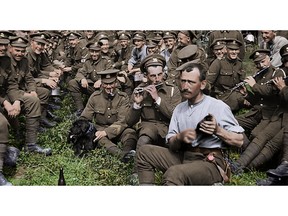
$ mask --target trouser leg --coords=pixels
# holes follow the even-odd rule
[[[260,167],[271,160],[272,159],[274,155],[280,151],[282,147],[283,133],[283,129],[282,129],[270,140],[266,143],[263,149],[253,161],[249,164],[248,168],[258,168]]]
[[[136,157],[137,165],[139,180],[140,184],[154,184],[155,182],[155,168],[164,172],[170,167],[174,165],[182,163],[181,162],[181,157],[180,153],[176,153],[172,152],[169,149],[162,147],[148,144],[143,146],[136,152]]]

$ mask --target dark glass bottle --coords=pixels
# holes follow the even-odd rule
[[[63,168],[60,168],[60,172],[58,182],[58,186],[65,186],[66,184],[64,176]]]

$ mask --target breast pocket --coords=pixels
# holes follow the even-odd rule
[[[111,124],[117,121],[118,119],[118,110],[111,110],[111,113],[108,114],[107,118],[110,124]]]
[[[220,85],[229,86],[233,85],[233,71],[229,70],[223,70],[223,68],[220,72],[218,82]]]
[[[95,116],[96,124],[103,125],[107,123],[107,121],[105,115],[105,110],[103,109],[97,109],[95,112]]]

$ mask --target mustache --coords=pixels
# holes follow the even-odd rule
[[[186,92],[190,93],[192,92],[188,89],[184,89],[180,90],[181,93],[185,93]]]

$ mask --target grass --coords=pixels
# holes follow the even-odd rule
[[[49,157],[37,154],[28,154],[21,152],[18,163],[16,168],[4,167],[4,173],[7,178],[13,185],[24,186],[31,186],[35,185],[46,186],[54,186],[58,184],[59,170],[63,166],[66,184],[76,186],[85,186],[100,185],[104,186],[129,185],[128,177],[131,173],[133,165],[132,162],[125,164],[121,162],[115,157],[110,155],[103,149],[96,149],[89,154],[86,158],[78,158],[73,155],[73,152],[66,140],[67,134],[73,120],[71,114],[73,110],[72,98],[68,95],[63,101],[62,105],[62,109],[54,112],[59,116],[65,119],[55,127],[50,129],[43,133],[39,134],[38,140],[42,147],[51,147],[53,151],[53,155]],[[232,180],[228,185],[235,186],[246,185],[244,186],[255,185],[257,179],[266,178],[265,172],[255,171],[251,171],[238,176],[232,176]],[[247,53],[243,63],[248,75],[255,70],[254,64],[250,61],[248,57],[251,53]],[[160,186],[162,173],[157,171],[156,176],[156,183]],[[15,140],[14,136],[10,136],[10,144],[15,145],[19,144],[20,140]],[[236,159],[240,155],[236,152],[232,152],[232,158]]]

